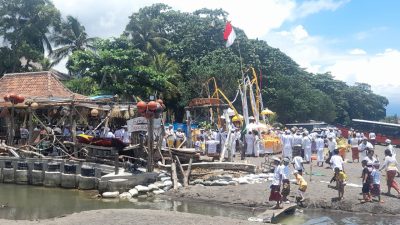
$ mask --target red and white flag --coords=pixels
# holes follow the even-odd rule
[[[236,38],[236,35],[234,30],[230,22],[228,21],[226,24],[225,30],[224,33],[224,39],[226,42],[226,47],[230,47],[233,43]]]

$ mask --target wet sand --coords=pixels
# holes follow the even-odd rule
[[[34,225],[38,224],[49,225],[97,225],[101,224],[104,225],[108,224],[117,225],[125,225],[129,224],[142,225],[168,225],[172,224],[177,225],[184,225],[191,224],[195,225],[222,224],[231,224],[254,225],[254,222],[249,222],[244,220],[240,220],[223,217],[214,217],[195,214],[184,213],[158,210],[134,209],[106,209],[102,210],[96,210],[77,213],[58,218],[34,221],[20,220],[6,220],[0,219],[0,224],[15,225]]]
[[[376,214],[380,213],[396,215],[400,212],[400,200],[397,196],[396,191],[392,189],[393,196],[382,195],[382,199],[384,203],[375,202],[369,203],[361,203],[362,196],[361,193],[361,163],[355,163],[349,162],[345,164],[345,171],[348,176],[347,186],[345,188],[344,200],[337,201],[338,194],[336,190],[327,186],[333,174],[332,168],[325,168],[329,165],[324,164],[324,167],[317,167],[316,162],[312,162],[312,167],[313,175],[310,182],[310,175],[304,175],[305,178],[308,183],[308,188],[306,194],[306,200],[304,203],[304,208],[316,208],[337,210],[341,210],[351,212],[359,212]],[[250,207],[256,210],[261,210],[273,206],[276,202],[268,202],[268,199],[270,191],[269,186],[271,184],[266,182],[261,184],[246,184],[235,186],[192,186],[175,191],[172,190],[166,193],[165,198],[180,200],[193,200],[211,203],[215,204],[230,205],[242,207]],[[375,154],[377,154],[382,164],[384,157],[384,146],[376,146]],[[382,170],[381,189],[382,193],[387,192],[386,179],[386,173]],[[288,200],[295,202],[295,197],[298,186],[291,183],[291,193]],[[260,158],[247,158],[246,161],[260,166],[264,159]],[[310,173],[310,164],[305,164],[306,173]],[[351,158],[351,152],[346,153],[346,159]],[[396,182],[400,182],[400,178],[396,178]]]

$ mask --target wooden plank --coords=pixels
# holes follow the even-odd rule
[[[281,204],[282,209],[268,209],[264,212],[258,215],[257,218],[261,218],[264,223],[277,223],[277,222],[279,218],[280,217],[288,213],[294,212],[297,207],[297,204],[293,203],[289,203],[291,204]]]

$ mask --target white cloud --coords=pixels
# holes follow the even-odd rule
[[[350,49],[349,54],[354,55],[366,55],[367,53],[365,50],[357,48],[351,50]]]
[[[337,10],[340,7],[344,5],[350,1],[351,0],[341,0],[337,1],[333,0],[308,0],[310,1],[305,1],[301,3],[297,8],[296,6],[295,12],[292,17],[291,19],[294,20],[298,18],[303,18],[312,14],[314,14],[324,10],[333,11]]]

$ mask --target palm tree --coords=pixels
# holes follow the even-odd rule
[[[163,92],[164,98],[169,99],[171,99],[178,96],[179,95],[179,91],[177,85],[177,81],[180,80],[179,69],[179,65],[173,60],[168,58],[166,54],[164,53],[160,53],[162,54],[157,54],[154,56],[152,61],[150,65],[154,70],[162,74],[163,74],[165,82],[166,88],[167,89]]]
[[[61,31],[57,33],[51,38],[54,43],[55,47],[60,47],[52,52],[51,56],[53,60],[52,64],[54,65],[59,63],[62,59],[66,57],[75,51],[79,50],[94,49],[93,45],[92,45],[96,38],[88,38],[85,28],[75,17],[71,16],[67,16],[67,20],[62,23],[61,27]]]
[[[145,18],[140,20],[136,19],[132,19],[128,25],[127,24],[126,30],[124,34],[127,36],[131,36],[133,42],[136,47],[154,57],[157,53],[163,52],[165,45],[169,42],[166,38],[162,37],[160,33],[156,31],[155,25],[153,21],[149,18]]]

